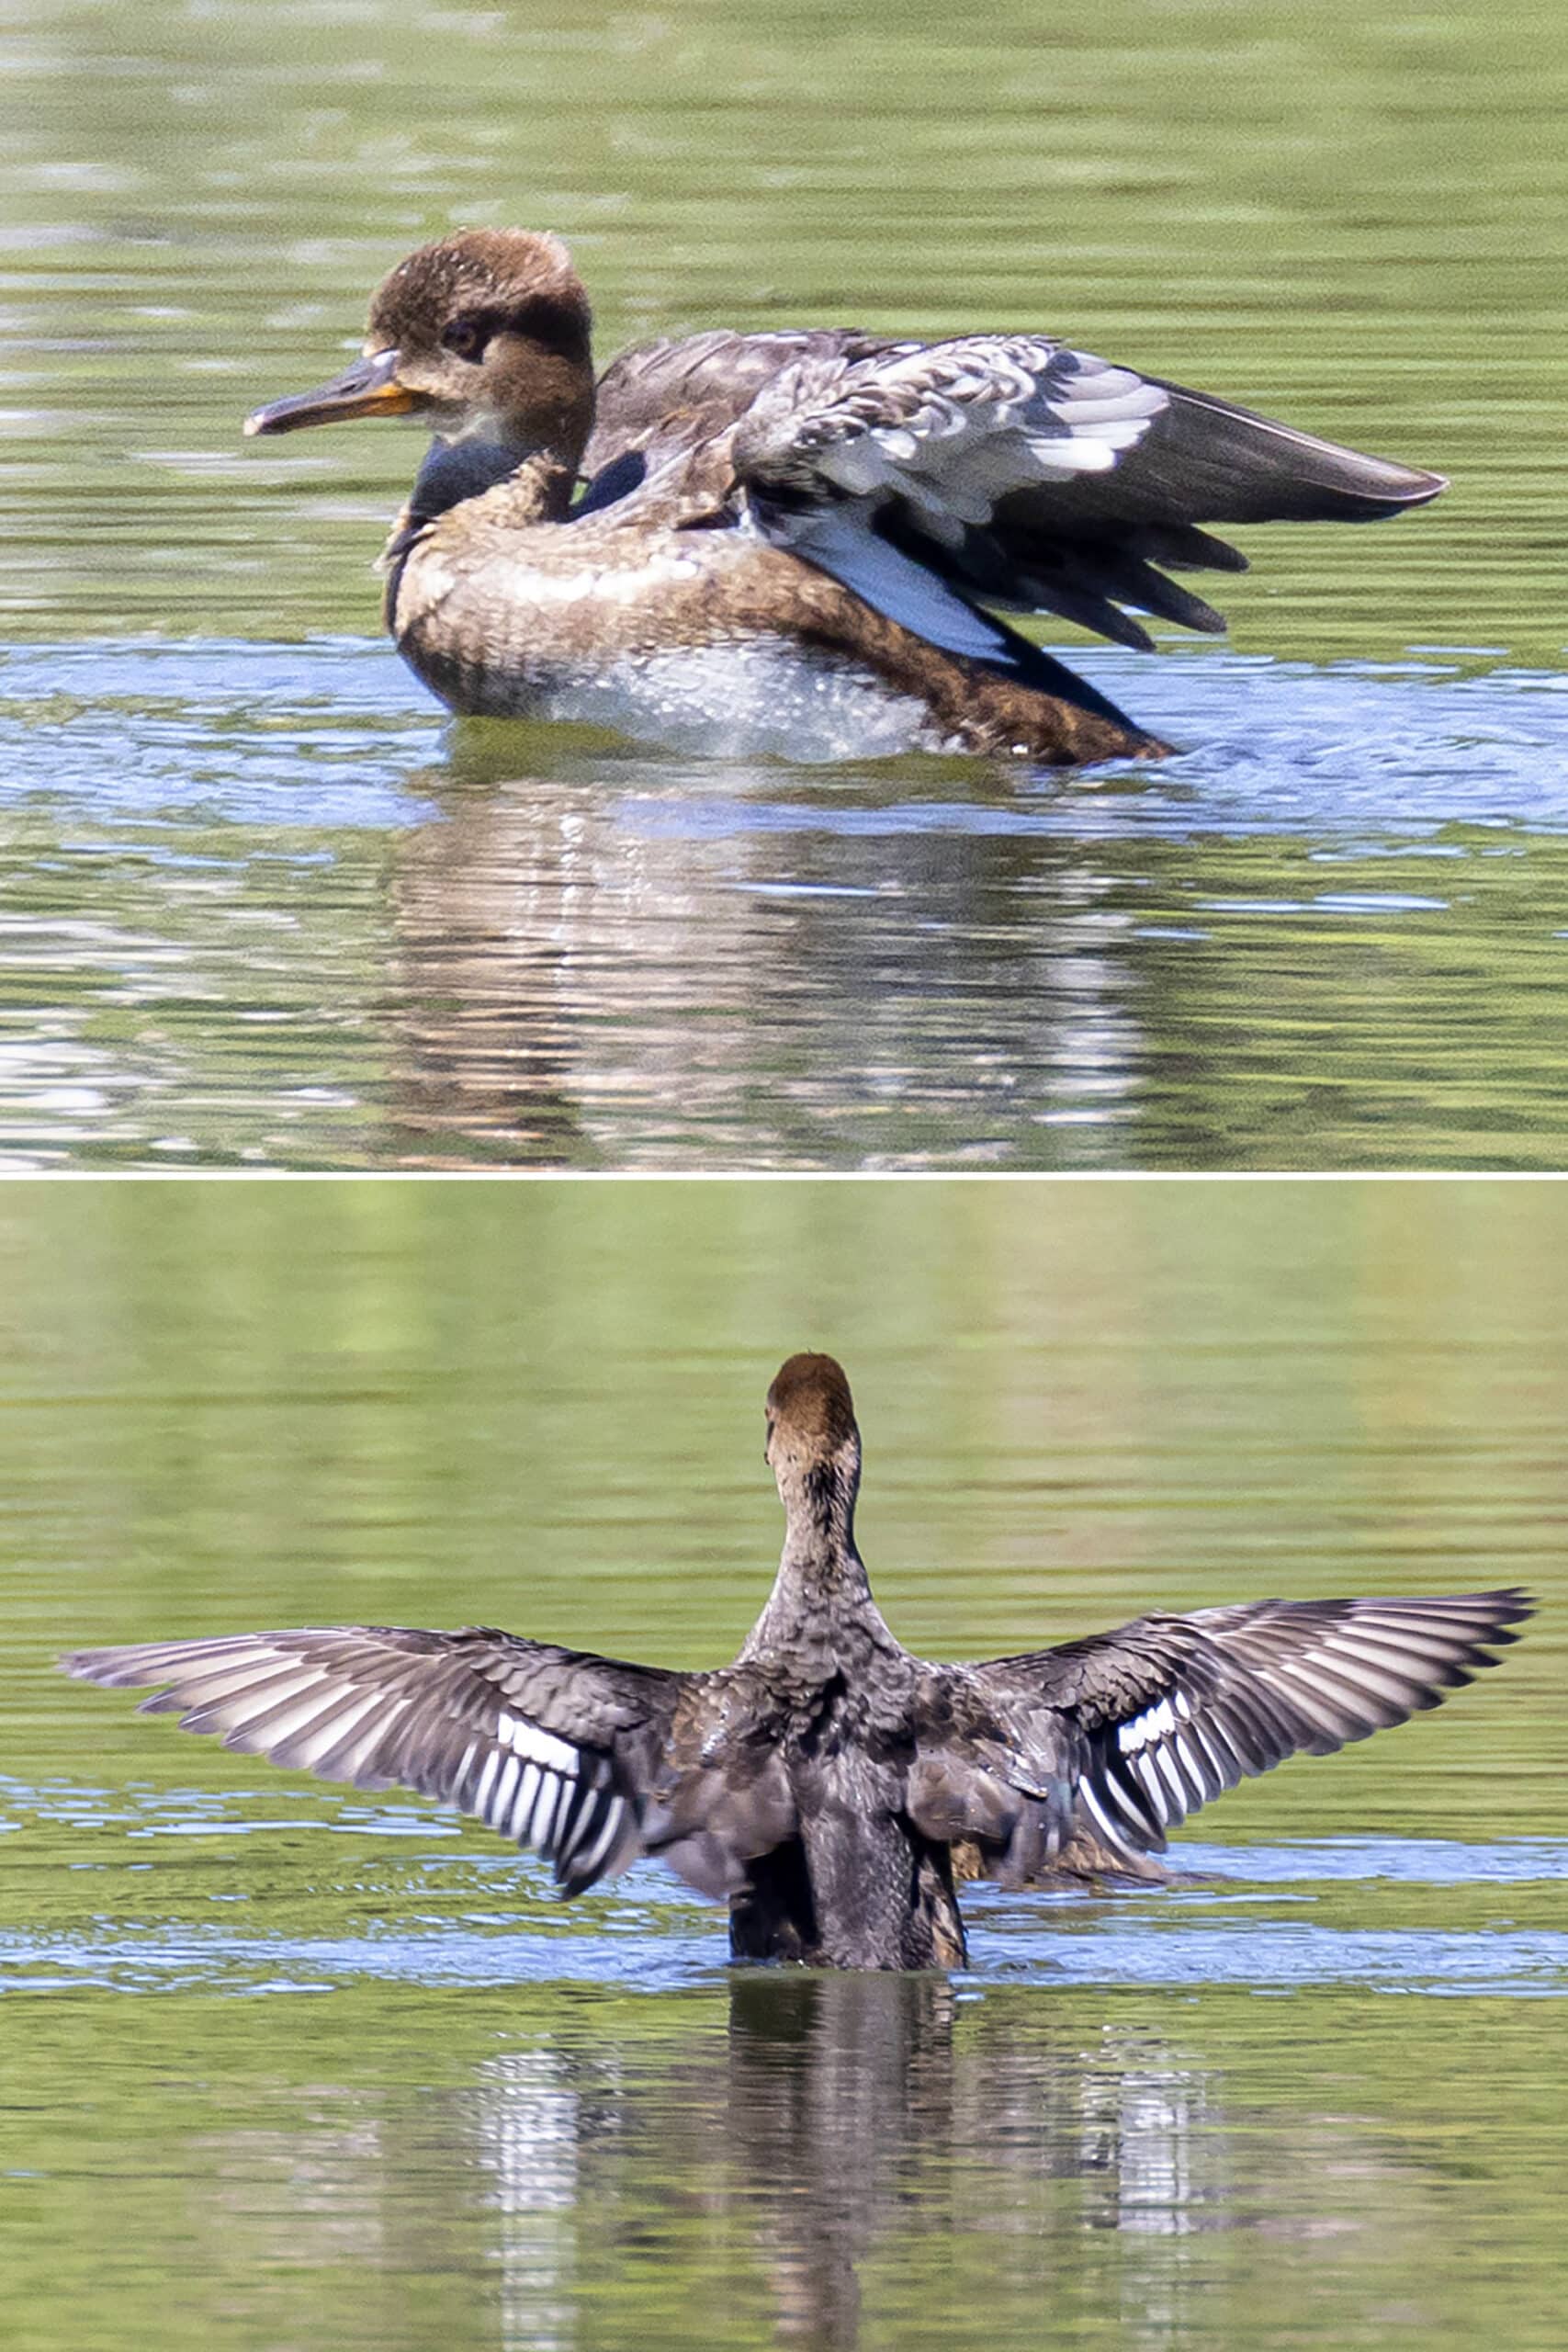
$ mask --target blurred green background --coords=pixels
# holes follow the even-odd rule
[[[1287,534],[1257,582],[1226,586],[1240,644],[1277,654],[1393,651],[1414,636],[1554,660],[1564,640],[1559,600],[1541,594],[1563,526],[1560,458],[1568,21],[1556,6],[1406,8],[1325,0],[1289,9],[1228,0],[1112,0],[1088,18],[1001,0],[953,19],[896,6],[686,0],[666,9],[393,6],[387,1],[41,1],[11,20],[3,98],[7,300],[21,343],[8,371],[6,609],[32,635],[164,626],[261,638],[378,626],[367,560],[412,466],[412,437],[366,430],[243,450],[238,422],[259,400],[319,379],[357,332],[369,288],[405,250],[458,221],[551,227],[571,241],[597,303],[602,352],[639,335],[709,326],[843,321],[920,334],[1028,324],[1456,477],[1433,514],[1351,546],[1335,530]]]
[[[1551,1185],[1110,1183],[13,1184],[0,1191],[0,2251],[11,2340],[33,2352],[201,2346],[676,2352],[694,2343],[922,2352],[958,2346],[1472,2346],[1546,2352],[1560,2327],[1568,1923],[1562,1624],[1568,1194]],[[867,1450],[862,1533],[879,1598],[899,1634],[928,1652],[983,1656],[1165,1607],[1248,1597],[1528,1583],[1543,1604],[1517,1649],[1433,1717],[1243,1789],[1191,1824],[1179,1854],[1208,1875],[1178,1890],[1103,1900],[970,1893],[973,1974],[945,1981],[728,1971],[722,1917],[649,1865],[563,1909],[537,1865],[396,1792],[367,1799],[225,1753],[52,1672],[62,1645],[307,1620],[479,1621],[671,1662],[729,1655],[768,1589],[780,1519],[761,1457],[761,1395],[780,1357],[803,1342],[839,1350],[853,1376]]]

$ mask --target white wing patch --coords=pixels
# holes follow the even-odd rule
[[[505,1838],[548,1857],[561,1883],[586,1884],[617,1844],[636,1826],[633,1806],[615,1786],[610,1759],[599,1750],[576,1747],[530,1719],[502,1709],[490,1736],[469,1741],[454,1776],[448,1800]]]
[[[495,1733],[497,1740],[518,1754],[558,1771],[570,1772],[575,1770],[579,1751],[568,1742],[548,1733],[536,1724],[503,1711],[499,1717]]]
[[[919,510],[925,526],[952,543],[955,526],[984,524],[1007,493],[1110,470],[1169,405],[1169,393],[1134,372],[1042,337],[969,337],[860,362],[818,390],[807,365],[791,370],[757,403],[737,443],[738,463],[765,488],[770,475],[803,488],[811,474],[851,498],[900,496]]]
[[[1116,1738],[1122,1755],[1134,1754],[1155,1742],[1176,1733],[1178,1718],[1186,1719],[1190,1716],[1190,1707],[1183,1693],[1178,1690],[1135,1718],[1118,1726]]]
[[[1239,1775],[1234,1758],[1197,1715],[1186,1693],[1177,1687],[1115,1728],[1113,1747],[1096,1768],[1079,1776],[1077,1793],[1100,1831],[1112,1846],[1129,1853],[1164,1847],[1167,1831],[1232,1785]]]

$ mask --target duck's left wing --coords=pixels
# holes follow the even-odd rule
[[[183,1729],[220,1735],[225,1746],[371,1791],[400,1784],[455,1806],[551,1860],[558,1882],[569,1894],[623,1867],[640,1849],[642,1821],[686,1676],[526,1640],[485,1627],[442,1633],[390,1626],[298,1629],[86,1650],[61,1661],[71,1675],[108,1687],[164,1685],[141,1711],[177,1713]]]
[[[882,612],[950,650],[1012,667],[1020,641],[975,605],[1053,612],[1115,640],[1146,649],[1152,640],[1125,606],[1210,634],[1224,629],[1221,615],[1167,575],[1172,570],[1245,571],[1245,558],[1201,526],[1207,522],[1373,518],[1436,495],[1442,479],[1369,457],[1035,334],[1006,334],[802,356],[759,394],[734,433],[735,471],[759,530],[838,578]]]
[[[962,1669],[1046,1752],[1062,1756],[1077,1809],[1110,1848],[1134,1857],[1163,1849],[1168,1830],[1245,1777],[1268,1772],[1292,1753],[1327,1754],[1438,1704],[1446,1693],[1497,1662],[1493,1653],[1518,1638],[1510,1629],[1532,1612],[1526,1594],[1506,1589],[1460,1596],[1258,1603],[1143,1618],[1107,1634],[1043,1651]]]

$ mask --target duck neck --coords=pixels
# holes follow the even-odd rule
[[[860,1470],[859,1444],[840,1446],[829,1457],[804,1464],[784,1464],[777,1469],[779,1487],[786,1516],[786,1533],[780,1565],[770,1597],[740,1653],[743,1657],[782,1648],[806,1655],[830,1642],[834,1626],[847,1616],[881,1621],[872,1597],[867,1573],[855,1545],[853,1521]]]
[[[569,510],[575,472],[575,459],[552,449],[530,447],[502,435],[493,438],[468,435],[454,440],[434,439],[418,473],[405,512],[412,526],[423,526],[457,505],[508,484],[508,518],[520,524],[564,519]]]
[[[399,601],[408,560],[427,531],[443,514],[470,500],[491,495],[505,503],[501,519],[509,527],[566,520],[575,477],[574,469],[557,455],[547,451],[519,452],[506,444],[434,441],[407,502],[395,521],[378,566],[383,576],[383,623],[400,642]]]

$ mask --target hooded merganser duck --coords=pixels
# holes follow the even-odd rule
[[[1518,1589],[1438,1598],[1260,1602],[1144,1617],[1107,1634],[983,1664],[931,1664],[904,1649],[876,1608],[852,1531],[862,1453],[850,1386],[833,1358],[807,1352],[786,1361],[768,1391],[766,1453],[786,1515],[784,1552],[771,1596],[731,1666],[682,1672],[613,1660],[485,1628],[444,1632],[368,1626],[293,1630],[81,1651],[62,1661],[73,1675],[107,1686],[165,1685],[142,1705],[245,1752],[373,1791],[399,1783],[454,1805],[549,1860],[564,1894],[577,1894],[644,1854],[658,1855],[701,1893],[728,1900],[734,1957],[863,1968],[960,1967],[966,1956],[953,1858],[1016,1887],[1055,1863],[1095,1871],[1107,1853],[1133,1874],[1200,1805],[1298,1751],[1324,1755],[1429,1707],[1486,1666],[1531,1609]]]
[[[248,434],[276,434],[348,417],[413,415],[436,435],[384,554],[386,624],[412,669],[455,712],[581,719],[698,747],[809,758],[867,756],[917,748],[1007,753],[1060,765],[1166,751],[1095,690],[997,617],[994,608],[1054,614],[1129,646],[1153,642],[1126,607],[1207,633],[1224,630],[1222,616],[1168,572],[1246,570],[1246,559],[1204,525],[1385,517],[1435,497],[1444,478],[1345,448],[1032,333],[968,335],[925,345],[848,330],[706,334],[631,348],[593,381],[588,300],[564,244],[548,233],[466,230],[414,252],[373,296],[363,357],[320,390],[272,401],[247,419]]]

